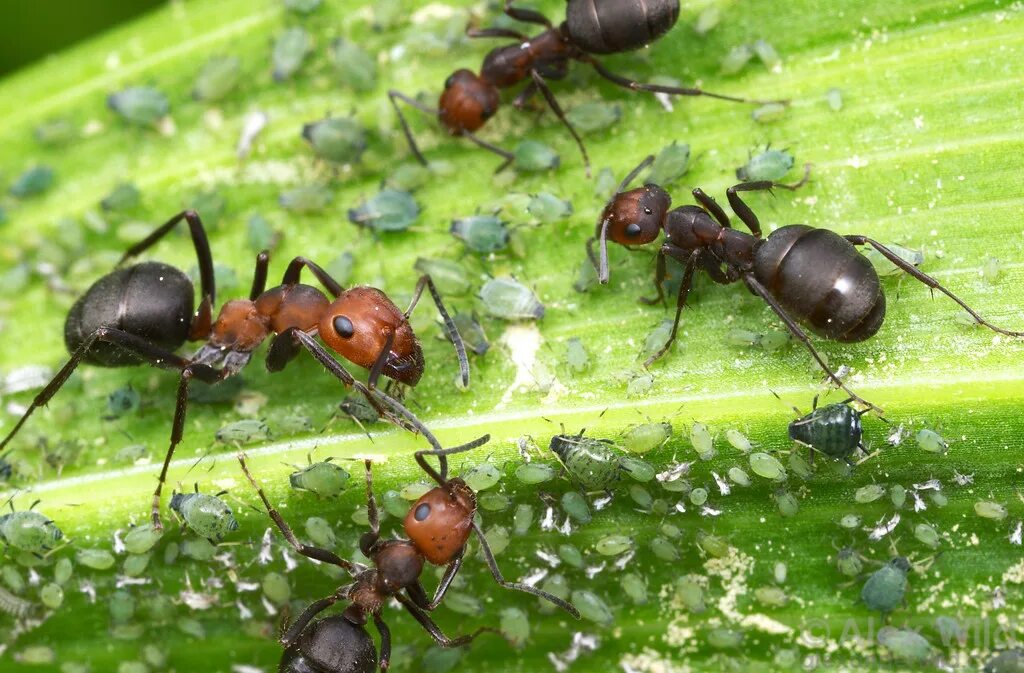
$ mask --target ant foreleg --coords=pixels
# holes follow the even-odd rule
[[[424,274],[419,279],[409,306],[404,314],[407,321],[418,303],[425,286],[428,289],[445,327],[446,335],[455,348],[462,376],[463,385],[468,387],[469,379],[469,365],[463,340],[454,322],[450,316],[438,291],[429,274]]]
[[[788,315],[784,309],[763,285],[758,282],[749,272],[741,276],[749,289],[767,303],[770,307],[782,320],[794,337],[804,345],[829,379],[848,394],[854,400],[873,409],[881,415],[883,409],[867,401],[852,391],[831,369],[816,350],[808,337],[794,320]]]
[[[216,302],[216,287],[212,256],[207,236],[203,225],[198,213],[193,210],[185,210],[172,217],[141,241],[128,248],[118,262],[119,266],[129,259],[140,254],[163,238],[179,223],[183,220],[187,222],[197,257],[200,276],[201,295],[210,299],[211,304]]]
[[[644,304],[651,305],[660,303],[664,304],[665,300],[663,284],[667,274],[665,254],[665,245],[657,252],[656,270],[654,282],[655,289],[658,296],[653,298],[641,297],[637,299]]]
[[[537,70],[531,69],[530,74],[534,82],[546,101],[558,118],[568,130],[576,142],[581,152],[583,158],[585,169],[586,178],[591,178],[590,164],[588,155],[586,149],[582,140],[564,113],[561,107],[553,94],[548,87],[544,79]]]
[[[406,119],[398,105],[397,100],[401,100],[412,107],[436,118],[439,113],[438,110],[425,105],[419,101],[396,90],[388,90],[388,96],[399,118],[407,143],[418,162],[425,166],[429,164],[419,149]]]
[[[360,549],[363,554],[369,558],[372,558],[372,551],[374,546],[379,539],[380,526],[379,515],[372,486],[372,461],[368,459],[364,460],[365,469],[367,504],[367,509],[370,531],[363,534],[360,538]]]
[[[436,623],[431,619],[429,615],[413,603],[409,598],[402,594],[396,594],[395,597],[428,633],[440,647],[447,648],[458,647],[468,644],[481,634],[485,632],[499,633],[496,628],[488,627],[481,627],[469,634],[451,638],[447,637]]]
[[[696,201],[718,221],[724,228],[731,228],[731,223],[728,216],[714,198],[708,195],[699,188],[692,189],[692,194]]]
[[[504,5],[504,13],[510,17],[521,22],[538,24],[545,26],[548,30],[553,30],[554,26],[546,16],[534,10],[514,7],[513,0],[505,0]]]
[[[292,285],[300,283],[301,272],[304,267],[308,269],[321,284],[332,296],[336,298],[344,292],[344,288],[324,269],[312,261],[302,256],[294,257],[289,264],[282,278],[282,285]]]
[[[617,195],[623,192],[642,171],[653,163],[655,159],[654,155],[647,155],[639,164],[626,175],[618,186],[615,193]]]
[[[465,32],[467,37],[475,39],[482,38],[506,38],[518,40],[525,42],[529,40],[529,37],[519,31],[503,28],[494,27],[490,28],[477,28],[472,25],[467,25]]]
[[[447,456],[471,450],[483,445],[489,441],[490,435],[486,434],[478,438],[458,446],[445,449],[436,444],[436,440],[431,435],[432,443],[436,445],[434,449],[417,451],[414,455],[417,462],[423,470],[441,486],[445,486],[448,482],[447,475]],[[429,455],[437,457],[441,468],[439,472],[427,463],[425,457]]]
[[[685,262],[685,266],[677,297],[676,311],[670,336],[659,350],[645,361],[644,366],[648,367],[655,361],[664,355],[675,341],[682,311],[691,288],[695,267],[701,256],[701,250],[693,250]],[[674,255],[673,251],[678,249],[673,246],[664,246],[663,250],[670,247],[669,253]]]
[[[774,188],[781,188],[789,190],[795,190],[805,184],[809,179],[811,164],[807,163],[805,167],[804,177],[796,184],[788,184],[767,180],[739,183],[727,189],[728,201],[736,214],[757,238],[761,238],[762,234],[759,221],[755,214],[738,194],[743,191],[769,191]]]
[[[861,235],[848,235],[843,237],[854,245],[869,245],[904,272],[934,290],[938,290],[954,301],[969,314],[978,323],[998,333],[1015,337],[1024,337],[1024,332],[1007,330],[994,325],[983,318],[955,294],[948,290],[932,277],[916,268],[913,264],[909,263],[887,247],[875,240]]]
[[[480,138],[473,133],[467,130],[462,130],[460,135],[469,139],[478,146],[502,157],[504,160],[495,170],[495,174],[499,173],[506,169],[515,159],[514,153],[507,151]]]
[[[464,556],[464,549],[447,565],[444,573],[435,591],[432,599],[428,599],[422,584],[418,582],[407,588],[410,599],[420,608],[429,611],[434,611],[442,601],[454,579],[461,567]]]

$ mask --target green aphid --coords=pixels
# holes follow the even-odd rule
[[[572,480],[587,490],[609,489],[620,477],[621,469],[619,459],[622,454],[614,448],[614,444],[610,440],[587,437],[581,433],[577,435],[556,435],[550,440],[549,449],[557,456]]]
[[[924,451],[934,454],[941,455],[945,454],[948,450],[949,446],[947,441],[943,437],[933,430],[927,428],[923,428],[916,433],[915,438],[919,447]]]
[[[62,557],[54,564],[54,581],[59,584],[62,585],[66,584],[73,574],[74,566],[70,558]]]
[[[401,191],[414,191],[424,186],[430,180],[432,173],[430,168],[414,162],[402,164],[393,169],[384,179],[384,186]]]
[[[499,277],[491,279],[481,288],[479,296],[487,313],[491,316],[507,320],[537,320],[543,318],[545,312],[545,308],[533,291],[513,278],[509,277]]]
[[[36,165],[27,169],[17,177],[7,190],[9,194],[17,198],[24,198],[39,195],[49,190],[54,183],[55,175],[51,167],[44,165]]]
[[[775,586],[763,586],[755,589],[754,594],[756,600],[763,605],[768,607],[779,608],[783,607],[787,604],[789,599],[785,591]]]
[[[141,200],[141,193],[133,183],[123,182],[115,186],[100,202],[101,208],[106,211],[125,211],[130,210],[138,206]]]
[[[597,271],[590,259],[585,257],[579,264],[577,268],[578,270],[573,285],[573,289],[577,292],[582,293],[586,293],[598,285],[598,278]]]
[[[573,206],[571,202],[546,192],[541,192],[531,197],[526,208],[528,213],[543,224],[550,224],[567,220],[573,214]]]
[[[15,549],[33,554],[38,554],[51,549],[63,538],[63,533],[50,518],[41,513],[30,510],[13,512],[0,516],[0,540]]]
[[[292,473],[288,479],[293,489],[310,492],[322,498],[331,498],[336,497],[344,491],[351,476],[347,470],[329,460],[313,463]]]
[[[651,539],[650,546],[651,550],[657,558],[663,561],[670,562],[678,561],[680,555],[678,549],[671,541],[664,537],[657,536]]]
[[[1005,519],[1008,515],[1008,511],[1006,507],[1000,503],[989,501],[979,501],[974,504],[975,513],[980,517],[988,519],[999,520]]]
[[[352,119],[344,117],[333,117],[303,125],[301,135],[310,145],[318,157],[339,164],[351,164],[359,160],[367,145],[366,132],[362,125]]]
[[[836,566],[838,571],[845,577],[857,577],[863,570],[863,559],[857,551],[850,547],[844,547],[838,551],[836,558]]]
[[[733,447],[745,454],[751,453],[755,447],[754,443],[740,431],[734,428],[726,430],[725,435],[727,442]]]
[[[35,127],[33,131],[33,135],[36,141],[41,145],[48,147],[53,147],[62,145],[74,139],[77,134],[77,130],[70,120],[63,118],[56,118],[42,122]]]
[[[469,294],[472,288],[473,282],[463,265],[450,260],[426,258],[419,257],[413,267],[422,274],[429,274],[438,290],[443,296],[463,296]]]
[[[298,14],[310,14],[321,6],[322,0],[283,0],[283,4],[288,10]]]
[[[784,517],[789,518],[795,516],[799,511],[799,501],[789,490],[781,489],[774,492],[772,497],[776,504],[780,514]]]
[[[524,535],[528,533],[533,521],[534,511],[532,506],[525,504],[518,504],[513,516],[513,530],[518,535]]]
[[[736,649],[742,644],[745,634],[741,631],[724,627],[718,627],[709,630],[706,637],[708,645],[716,649]]]
[[[122,571],[125,576],[132,577],[140,577],[145,573],[152,555],[149,552],[144,554],[129,554],[125,559],[122,565]]]
[[[781,481],[786,479],[786,471],[782,463],[768,453],[760,452],[755,452],[750,454],[749,459],[749,465],[752,472],[763,478],[774,481]]]
[[[103,549],[78,549],[75,554],[75,563],[96,570],[105,570],[111,568],[114,564],[116,560],[112,553]]]
[[[362,394],[354,393],[350,393],[339,405],[339,410],[347,416],[360,424],[368,424],[377,422],[380,418],[378,411],[374,407]]]
[[[921,663],[931,658],[935,653],[933,646],[921,635],[913,629],[900,629],[889,626],[885,626],[878,630],[877,639],[880,645],[889,651],[894,660],[906,663]]]
[[[872,248],[862,253],[871,262],[879,276],[893,276],[905,273],[902,269],[880,253]],[[905,247],[895,243],[886,243],[886,247],[896,254],[899,258],[915,266],[920,266],[924,261],[924,255],[923,251]]]
[[[759,123],[769,123],[777,121],[781,119],[785,116],[787,109],[787,105],[783,103],[767,103],[753,110],[751,114],[752,119]]]
[[[935,549],[939,547],[941,542],[941,538],[939,533],[932,525],[925,523],[918,523],[914,529],[914,537],[920,542],[931,549]]]
[[[581,525],[585,525],[591,521],[592,515],[588,504],[584,496],[578,492],[570,490],[563,494],[561,501],[561,505],[566,514]]]
[[[699,507],[704,505],[707,501],[709,495],[707,489],[702,487],[698,487],[691,490],[689,494],[690,502],[694,505]]]
[[[886,564],[872,574],[865,583],[862,589],[861,598],[870,610],[879,611],[884,615],[892,611],[902,603],[908,586],[908,574],[911,568],[910,562],[904,557],[895,557]]]
[[[138,410],[141,404],[141,396],[131,385],[116,389],[107,396],[107,408],[108,414],[105,420],[111,420],[119,418],[131,412]]]
[[[530,626],[526,612],[518,607],[509,607],[501,610],[499,614],[500,620],[500,624],[499,628],[501,633],[505,638],[514,648],[521,649],[525,644],[529,638],[530,632]]]
[[[40,601],[47,607],[54,610],[58,608],[62,605],[64,598],[64,592],[61,586],[55,583],[50,583],[43,586],[40,590]]]
[[[690,158],[690,146],[686,144],[678,144],[674,141],[669,145],[663,148],[656,156],[646,177],[645,182],[667,187],[683,176],[688,171]]]
[[[269,427],[266,422],[256,419],[245,419],[230,423],[220,428],[215,434],[216,441],[227,444],[245,444],[267,440],[271,435]]]
[[[854,501],[860,504],[866,504],[877,501],[885,495],[886,491],[885,485],[877,484],[869,484],[857,489],[854,494]]]
[[[488,461],[474,466],[462,474],[463,481],[474,491],[478,493],[494,486],[500,481],[501,473],[497,467]]]
[[[11,565],[5,565],[0,568],[0,575],[7,586],[16,594],[23,594],[27,588],[27,584],[24,578],[15,566]]]
[[[237,529],[238,524],[230,507],[217,496],[195,492],[197,493],[177,493],[172,496],[169,507],[184,521],[185,525],[201,537],[215,543],[220,541],[229,533]]]
[[[326,209],[333,200],[333,193],[325,186],[316,184],[299,186],[283,192],[279,195],[279,204],[286,210],[299,213],[319,213]]]
[[[638,484],[634,484],[629,487],[629,493],[632,500],[643,510],[648,511],[652,508],[654,500],[648,490]]]
[[[581,374],[591,367],[591,360],[588,352],[581,340],[577,337],[571,337],[566,342],[566,354],[565,358],[566,364],[570,372],[574,374]]]
[[[369,229],[375,233],[404,231],[408,229],[420,215],[420,208],[411,193],[388,189],[384,189],[357,207],[348,211],[348,220],[357,226]]]
[[[618,122],[622,116],[621,106],[617,104],[597,101],[581,104],[566,112],[565,116],[574,129],[583,134],[605,130]]]
[[[558,555],[561,560],[568,565],[575,568],[582,568],[584,564],[584,559],[582,554],[577,547],[567,543],[562,543],[558,549]]]
[[[693,579],[687,576],[679,579],[675,582],[676,595],[685,608],[690,612],[696,614],[703,613],[706,609],[705,597],[703,587]]]
[[[328,521],[321,517],[308,517],[304,526],[306,533],[309,538],[317,547],[329,549],[335,547],[337,540],[336,535]]]
[[[494,525],[485,532],[484,536],[491,551],[494,556],[499,556],[508,546],[510,542],[510,535],[508,529],[500,525]],[[484,559],[481,553],[479,558]]]
[[[631,536],[620,534],[611,534],[601,538],[596,542],[594,547],[598,554],[606,556],[616,556],[633,549],[634,544]]]
[[[537,172],[550,170],[558,167],[560,162],[559,155],[549,146],[539,142],[530,140],[524,140],[517,145],[513,153],[513,164],[519,170],[529,172]]]
[[[272,604],[279,605],[283,605],[287,603],[291,596],[291,589],[287,577],[280,573],[276,572],[269,572],[262,578],[261,587],[263,593]]]
[[[161,530],[157,530],[151,523],[145,523],[134,527],[126,534],[123,541],[126,549],[130,554],[144,554],[150,551],[162,537],[163,533]]]
[[[479,322],[476,313],[457,312],[451,317],[467,350],[478,356],[486,355],[490,347],[490,343],[482,326]]]
[[[579,611],[582,618],[604,626],[609,626],[614,621],[614,617],[604,600],[594,593],[588,590],[578,590],[571,593],[571,601]]]
[[[673,325],[673,319],[664,319],[657,324],[646,336],[642,347],[638,355],[638,359],[646,360],[661,352],[670,339]]]
[[[130,87],[110,95],[107,100],[108,106],[123,119],[132,124],[140,126],[151,126],[169,113],[169,105],[167,97],[160,91],[152,87],[140,87]]]
[[[645,605],[648,601],[648,591],[646,582],[638,573],[627,573],[621,577],[621,586],[623,591],[632,602],[637,605]]]
[[[706,424],[699,422],[694,422],[691,427],[689,433],[689,439],[691,443],[698,455],[702,460],[710,460],[714,458],[716,453],[714,446],[714,437]]]
[[[291,78],[301,67],[307,56],[312,49],[312,39],[308,32],[300,27],[296,26],[286,30],[278,36],[274,44],[272,54],[273,74],[274,80],[280,82]]]
[[[237,85],[241,78],[241,62],[239,58],[231,55],[210,57],[199,73],[193,86],[192,95],[194,99],[208,102],[217,101],[228,95]]]
[[[517,467],[515,471],[515,475],[520,482],[524,484],[531,485],[542,483],[549,481],[555,477],[557,473],[554,467],[545,463],[530,462],[522,464]]]
[[[762,152],[752,156],[745,165],[736,169],[736,178],[744,182],[765,181],[779,181],[792,169],[795,161],[793,155],[785,150],[777,150],[767,149]]]
[[[839,520],[838,523],[842,528],[849,530],[853,530],[859,527],[862,521],[862,516],[852,513],[843,515]]]
[[[378,70],[376,61],[373,56],[353,42],[338,38],[331,43],[329,54],[338,80],[341,84],[359,92],[370,91],[376,87]]]
[[[863,434],[861,417],[865,412],[854,409],[846,403],[828,405],[815,409],[810,413],[790,423],[788,430],[790,439],[816,450],[829,457],[849,461],[851,456],[859,448],[863,450],[862,440]]]
[[[696,542],[699,548],[707,554],[715,558],[726,558],[730,553],[732,548],[726,539],[720,536],[702,531],[698,531],[696,538]]]
[[[487,254],[505,249],[509,243],[510,233],[506,223],[494,215],[475,215],[467,217],[456,219],[451,222],[449,232],[456,238],[460,239],[470,251]]]
[[[644,453],[660,447],[670,439],[672,434],[672,427],[670,423],[664,422],[638,424],[628,429],[622,436],[621,443],[626,450],[631,453]]]
[[[742,70],[753,57],[755,54],[750,44],[741,44],[731,48],[727,53],[720,63],[720,73],[728,75],[734,74]]]

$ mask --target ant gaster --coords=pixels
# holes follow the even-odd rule
[[[544,598],[579,619],[579,613],[572,604],[532,586],[505,581],[479,525],[473,520],[477,507],[475,494],[461,478],[448,479],[446,456],[480,447],[490,439],[488,435],[454,448],[417,451],[415,460],[439,484],[412,505],[402,524],[409,539],[381,540],[378,512],[372,486],[372,462],[366,459],[367,512],[371,529],[360,537],[360,550],[373,563],[371,567],[345,560],[330,551],[302,544],[272,505],[246,465],[244,455],[238,456],[244,473],[260,497],[268,513],[290,545],[301,555],[345,569],[354,580],[307,607],[280,639],[286,648],[278,670],[289,673],[371,673],[377,666],[382,672],[388,668],[391,649],[390,631],[380,614],[390,597],[398,601],[441,647],[464,646],[490,627],[482,627],[470,634],[449,639],[429,615],[441,602],[462,565],[467,540],[475,532],[485,560],[495,581],[504,588],[522,591]],[[420,580],[426,562],[447,567],[431,599]],[[311,622],[317,615],[341,600],[349,602],[342,614]],[[379,665],[372,641],[363,626],[371,619],[381,637]],[[435,469],[424,458],[429,455],[439,457],[440,470]]]
[[[741,281],[774,311],[798,341],[802,343],[831,380],[859,403],[878,409],[851,391],[820,356],[798,322],[819,336],[841,342],[858,342],[868,339],[879,330],[885,317],[886,301],[876,270],[856,246],[869,245],[904,272],[952,299],[982,325],[1007,336],[1024,336],[1024,332],[1010,331],[991,324],[950,291],[879,242],[862,235],[840,235],[828,230],[800,224],[785,225],[763,238],[758,218],[740,196],[740,192],[798,187],[770,181],[745,182],[729,188],[726,195],[735,215],[751,230],[749,234],[732,229],[729,218],[717,202],[698,188],[691,192],[700,205],[671,208],[671,196],[655,183],[627,191],[628,186],[654,159],[649,155],[625,178],[599,218],[594,237],[587,241],[587,251],[602,283],[608,282],[607,239],[628,247],[649,244],[665,233],[658,255],[655,282],[657,297],[640,301],[654,304],[664,300],[665,258],[670,257],[684,264],[671,335],[659,351],[647,359],[646,366],[663,355],[675,340],[681,314],[696,270],[704,270],[715,283],[729,284]],[[592,251],[595,240],[600,242],[599,260]]]
[[[184,210],[125,252],[116,270],[96,281],[70,310],[65,325],[65,341],[71,357],[35,399],[0,445],[1,451],[38,407],[46,405],[81,362],[108,367],[135,366],[146,363],[179,373],[176,407],[169,445],[153,498],[152,517],[155,527],[162,527],[159,514],[160,495],[175,447],[183,437],[190,381],[195,378],[212,385],[238,373],[250,360],[255,350],[268,338],[273,336],[265,361],[270,372],[280,371],[305,347],[335,378],[359,391],[395,425],[430,434],[410,411],[375,387],[380,375],[414,387],[424,372],[423,350],[408,321],[425,287],[429,290],[456,350],[464,382],[468,382],[468,363],[462,341],[429,275],[420,277],[409,308],[403,313],[382,291],[368,286],[345,289],[318,265],[303,257],[295,257],[287,267],[280,285],[266,290],[269,259],[267,251],[258,254],[249,298],[227,301],[214,321],[211,312],[216,299],[212,257],[203,224],[196,212]],[[152,260],[126,267],[120,265],[157,243],[181,222],[187,222],[198,260],[202,300],[195,314],[193,284],[181,270]],[[333,352],[370,371],[367,385],[357,381],[313,336],[317,335]],[[207,340],[191,359],[174,354],[186,340]],[[299,282],[302,269],[306,267],[329,293]]]
[[[471,38],[512,38],[517,43],[495,48],[487,54],[478,74],[464,68],[456,70],[447,79],[436,110],[396,90],[389,91],[389,97],[398,115],[410,149],[422,165],[426,162],[397,103],[398,99],[427,114],[435,116],[451,136],[462,136],[505,159],[497,171],[504,169],[514,158],[514,154],[487,142],[473,134],[495,114],[500,104],[500,91],[526,81],[526,85],[512,103],[518,109],[539,92],[579,146],[589,177],[589,160],[582,140],[569,121],[546,82],[566,78],[571,60],[591,65],[600,76],[621,87],[633,90],[692,96],[702,95],[735,102],[757,103],[762,102],[707,92],[697,88],[685,88],[636,82],[608,70],[593,54],[612,54],[636,50],[658,39],[673,27],[679,15],[679,0],[648,0],[644,2],[611,2],[599,0],[568,0],[565,21],[557,27],[538,11],[514,7],[511,0],[505,0],[503,13],[516,20],[543,26],[545,31],[533,37],[507,28],[466,29]]]

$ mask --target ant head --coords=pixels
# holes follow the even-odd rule
[[[468,69],[459,69],[449,76],[439,102],[439,119],[452,135],[460,135],[465,131],[474,131],[482,127],[489,118],[497,111],[500,101],[498,90],[493,86]]]
[[[266,318],[257,311],[253,302],[245,299],[227,301],[222,307],[216,321],[213,325],[209,343],[217,348],[238,352],[252,352],[269,336],[269,328]]]
[[[433,564],[444,566],[460,554],[470,534],[476,507],[475,495],[462,479],[456,478],[448,481],[445,487],[437,487],[424,494],[411,508],[404,521],[405,531],[417,550]]]
[[[355,287],[344,292],[327,307],[319,322],[319,336],[332,349],[348,360],[365,368],[371,368],[382,355],[386,358],[382,373],[388,377],[415,386],[423,372],[423,361],[421,348],[403,312],[379,289],[368,287]]]
[[[374,555],[374,562],[378,570],[378,588],[387,595],[392,595],[415,583],[421,575],[423,568],[423,557],[412,543],[405,541],[390,541],[379,548]]]
[[[597,225],[597,236],[601,238],[603,230],[606,238],[623,245],[643,245],[654,241],[661,232],[665,217],[671,205],[671,198],[665,190],[655,184],[649,184],[642,187],[616,194],[605,208]]]

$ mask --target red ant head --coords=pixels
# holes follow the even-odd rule
[[[371,368],[385,350],[387,359],[382,371],[385,376],[409,385],[415,385],[422,375],[424,367],[422,349],[403,312],[379,289],[368,287],[355,287],[344,292],[327,307],[319,321],[319,335],[328,346],[348,360],[365,368]]]
[[[469,537],[476,508],[475,495],[462,479],[456,478],[448,481],[446,486],[434,488],[422,496],[413,506],[405,518],[404,525],[406,533],[418,551],[432,563],[438,565],[445,565],[458,556]]]
[[[374,562],[378,570],[377,580],[379,589],[386,595],[392,595],[417,581],[421,575],[424,563],[423,558],[414,545],[407,541],[390,541],[381,546],[374,556]]]
[[[500,101],[498,90],[491,84],[487,82],[468,69],[459,69],[447,78],[439,103],[439,119],[452,135],[460,135],[465,131],[476,131],[497,111]]]
[[[618,193],[605,208],[597,225],[596,235],[626,246],[643,245],[654,241],[662,231],[664,220],[671,204],[671,198],[667,192],[657,185],[649,184],[640,188]]]

